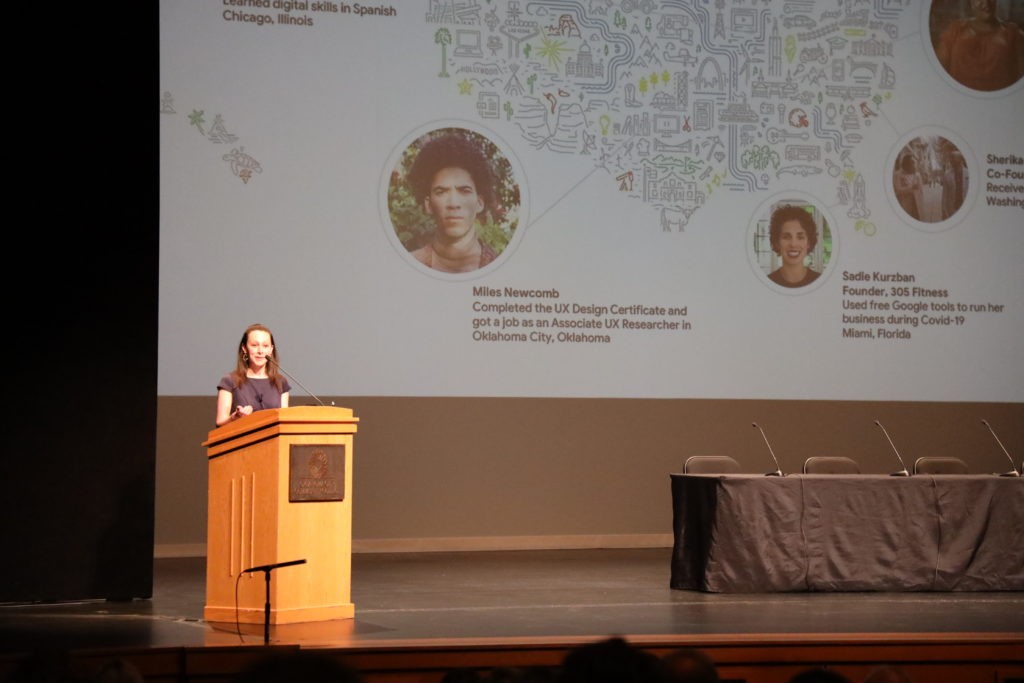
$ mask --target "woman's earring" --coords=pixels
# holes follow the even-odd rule
[[[246,363],[249,361],[249,357],[247,353],[248,352],[243,352],[243,362],[247,362]]]

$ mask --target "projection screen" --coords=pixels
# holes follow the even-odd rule
[[[691,398],[1018,402],[1024,399],[1024,270],[1024,90],[1024,2],[1001,0],[913,2],[902,0],[422,0],[381,4],[302,0],[175,0],[161,3],[161,195],[159,393],[164,396],[213,395],[216,379],[233,366],[233,348],[247,323],[263,322],[275,330],[284,367],[318,394],[359,396]],[[417,189],[416,160],[434,142],[461,145],[466,157],[442,157]]]

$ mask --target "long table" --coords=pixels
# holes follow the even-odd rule
[[[958,475],[895,477],[880,475],[792,475],[780,478],[757,475],[672,475],[674,545],[672,563],[671,588],[717,592],[852,591],[975,591],[1024,590],[1024,478],[1004,478],[988,475]]]

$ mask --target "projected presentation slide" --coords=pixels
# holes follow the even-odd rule
[[[363,3],[303,0],[176,0],[161,2],[160,395],[213,395],[217,379],[233,367],[237,339],[248,324],[260,321],[274,330],[282,366],[319,395],[811,399],[1014,402],[1024,400],[1024,32],[1024,1],[1004,0],[423,0]]]

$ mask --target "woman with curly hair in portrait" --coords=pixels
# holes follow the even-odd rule
[[[814,219],[808,211],[798,206],[787,205],[774,210],[770,222],[770,242],[772,250],[778,255],[782,262],[780,267],[768,275],[771,281],[784,287],[797,288],[805,286],[815,281],[821,275],[804,264],[806,259],[818,243],[818,233]]]

